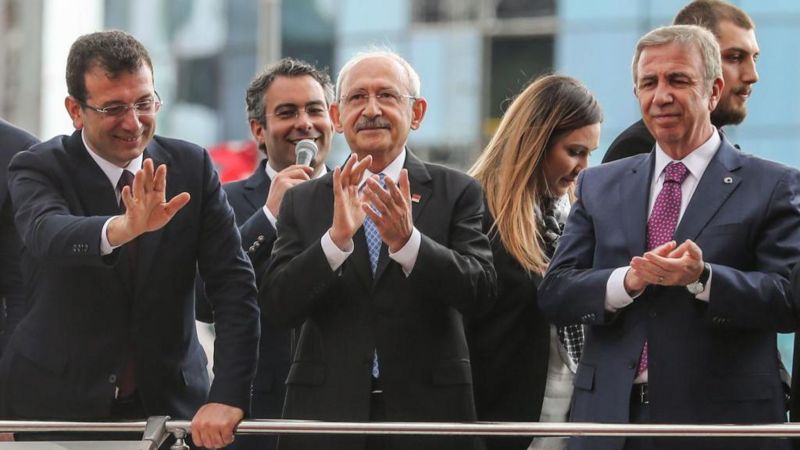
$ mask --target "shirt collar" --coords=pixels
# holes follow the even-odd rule
[[[142,168],[143,154],[141,154],[131,161],[129,163],[124,169],[104,159],[93,150],[85,137],[82,129],[81,134],[83,143],[89,154],[106,176],[111,184],[115,189],[124,170],[128,170],[134,175]]]
[[[273,180],[278,173],[269,163],[268,159],[265,165],[265,170],[267,175],[270,180]],[[323,165],[322,170],[312,176],[312,179],[320,178],[327,173],[327,167]]]
[[[713,157],[720,146],[721,140],[719,133],[715,129],[710,138],[697,148],[688,154],[681,162],[686,166],[690,173],[694,178],[699,180]],[[673,162],[678,162],[671,159],[663,150],[657,142],[656,143],[655,179],[659,178],[667,165]]]
[[[400,154],[379,173],[384,173],[384,177],[388,177],[396,183],[398,182],[401,170],[404,166],[406,158],[406,150],[404,147]],[[376,174],[367,169],[365,171],[359,184],[359,189],[366,180]]]

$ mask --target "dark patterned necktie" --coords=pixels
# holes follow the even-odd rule
[[[682,162],[668,164],[664,170],[665,175],[663,185],[657,197],[647,225],[647,250],[649,251],[673,239],[675,230],[677,226],[680,213],[682,198],[681,185],[690,172]],[[636,374],[637,377],[648,368],[648,342],[645,341]]]
[[[136,390],[135,367],[133,356],[129,353],[124,366],[118,378],[117,385],[117,398],[128,398],[134,394]],[[129,266],[129,274],[132,285],[136,280],[136,266],[138,259],[137,257],[138,253],[137,242],[134,238],[134,240],[126,244]],[[124,169],[117,183],[117,189],[120,194],[119,205],[120,212],[124,213],[126,208],[122,199],[122,188],[127,185],[131,190],[134,177],[133,173]]]

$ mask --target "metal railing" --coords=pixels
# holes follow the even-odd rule
[[[328,422],[304,420],[249,420],[241,423],[237,429],[237,434],[365,434],[491,436],[582,436],[727,437],[800,438],[800,423],[749,425],[635,424],[559,423],[542,423],[487,422],[467,423],[392,422]],[[183,441],[191,431],[191,421],[173,420],[161,416],[138,422],[104,422],[0,421],[0,432],[140,432],[144,431],[142,442],[146,444],[145,449],[157,449],[171,433],[177,441],[170,449],[177,450],[188,448]]]

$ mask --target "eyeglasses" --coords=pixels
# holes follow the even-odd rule
[[[154,115],[159,112],[163,104],[157,92],[155,92],[155,98],[146,99],[132,104],[113,104],[102,108],[91,105],[85,102],[79,102],[82,106],[95,111],[107,117],[119,118],[125,116],[129,110],[133,110],[136,116],[149,116]]]
[[[403,100],[408,99],[415,101],[417,97],[411,95],[401,94],[395,91],[389,90],[381,91],[375,94],[371,94],[365,91],[358,91],[352,92],[340,98],[347,106],[359,108],[360,107],[366,106],[369,101],[370,97],[374,97],[378,103],[380,105],[384,107],[395,107],[400,106]]]
[[[271,117],[275,117],[281,120],[293,120],[299,117],[301,113],[304,113],[311,118],[317,118],[324,117],[327,113],[327,108],[322,104],[312,104],[304,106],[304,108],[299,108],[293,105],[287,105],[278,107],[274,113],[267,113],[266,116]]]

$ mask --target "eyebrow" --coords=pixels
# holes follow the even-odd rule
[[[286,102],[288,103],[283,103],[276,105],[274,109],[277,109],[286,107],[290,107],[297,108],[298,104]],[[325,105],[325,101],[321,100],[314,100],[306,103],[303,106]]]
[[[737,52],[747,54],[751,54],[756,55],[760,54],[760,49],[757,51],[753,52],[749,50],[739,47],[731,47],[720,50],[722,53]]]

